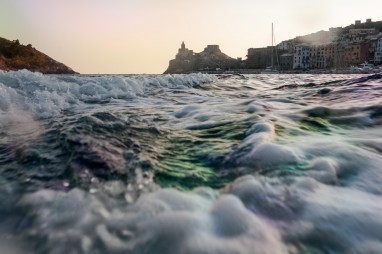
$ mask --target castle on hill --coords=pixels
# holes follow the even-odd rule
[[[223,70],[236,69],[240,67],[240,61],[236,59],[230,57],[225,54],[220,50],[219,45],[208,45],[203,51],[199,53],[195,53],[187,48],[186,47],[184,42],[182,42],[181,46],[178,50],[178,52],[175,57],[175,59],[170,60],[168,69],[163,73],[186,73],[196,71],[208,71]]]

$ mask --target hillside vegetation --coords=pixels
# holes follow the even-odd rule
[[[70,68],[63,64],[56,61],[48,56],[33,48],[31,44],[26,45],[21,45],[18,40],[12,41],[5,39],[0,37],[0,70],[4,70],[7,71],[25,69],[36,72],[39,72],[47,74],[72,74],[76,73]]]

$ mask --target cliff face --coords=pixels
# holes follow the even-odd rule
[[[175,59],[170,60],[168,69],[164,72],[165,74],[174,73],[187,73],[195,71],[213,71],[218,69],[225,70],[233,68],[237,68],[239,65],[239,61],[230,57],[225,54],[220,50],[218,45],[209,45],[200,53],[193,53],[193,51],[186,49],[184,43],[183,43],[177,54]]]
[[[7,71],[25,69],[36,72],[39,72],[47,74],[73,74],[77,73],[70,68],[61,63],[58,62],[46,55],[37,50],[30,45],[25,46],[20,44],[18,40],[14,41],[10,41],[4,38],[0,38],[0,70],[4,70]]]

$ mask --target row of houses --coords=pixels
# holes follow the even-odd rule
[[[302,69],[344,68],[361,64],[366,62],[377,65],[382,64],[382,34],[376,28],[357,28],[357,25],[361,25],[360,21],[356,21],[355,27],[344,32],[342,28],[332,28],[327,31],[321,31],[317,33],[281,42],[281,43],[274,47],[258,48],[254,48],[248,49],[248,52],[246,64],[248,68],[264,68],[271,65],[272,61],[271,56],[273,56],[273,63],[283,70]],[[370,18],[365,23],[371,23]]]

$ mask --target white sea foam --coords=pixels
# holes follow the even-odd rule
[[[212,190],[205,188],[201,193],[199,189],[192,193],[187,194],[167,188],[151,194],[144,195],[132,206],[126,208],[110,204],[106,199],[85,193],[79,190],[73,190],[66,194],[44,190],[25,196],[19,205],[35,212],[38,205],[37,220],[29,232],[40,238],[48,237],[44,242],[45,250],[51,250],[56,249],[58,253],[82,251],[86,253],[93,253],[101,250],[108,253],[196,253],[280,253],[286,253],[286,245],[282,242],[280,232],[267,221],[246,209],[243,204],[237,197],[230,195],[224,195],[217,197]]]
[[[153,165],[159,157],[174,159],[171,169],[175,172],[185,164],[195,168],[212,164],[218,172],[226,172],[240,175],[244,172],[252,174],[238,178],[218,191],[203,186],[186,193],[172,189],[144,186],[146,172],[132,163],[136,175],[128,179],[98,179],[89,189],[75,184],[78,178],[70,182],[49,183],[48,187],[27,193],[19,190],[19,178],[12,182],[0,174],[0,198],[5,205],[0,207],[0,232],[15,238],[6,247],[12,250],[31,249],[38,253],[204,253],[219,254],[242,253],[378,253],[382,248],[382,149],[380,96],[368,101],[359,100],[357,91],[365,97],[369,94],[364,87],[353,89],[350,96],[341,90],[349,87],[333,86],[330,93],[317,95],[317,89],[310,87],[291,92],[273,88],[283,80],[279,76],[253,78],[240,85],[229,79],[195,89],[187,89],[196,85],[216,80],[214,76],[200,74],[165,76],[46,76],[25,71],[11,73],[0,73],[0,128],[13,121],[26,125],[36,117],[60,116],[63,111],[76,107],[82,109],[78,123],[59,122],[74,129],[87,130],[86,135],[92,135],[97,126],[98,131],[84,150],[88,153],[78,159],[97,160],[107,165],[107,170],[116,169],[125,173],[125,162],[131,161],[132,149],[137,149],[137,155],[154,153]],[[119,125],[118,118],[125,113],[103,102],[128,101],[139,99],[137,111],[128,116],[138,118]],[[150,142],[146,143],[142,131],[156,120],[166,129],[149,136]],[[168,154],[155,151],[156,137],[175,143],[175,149],[157,147],[170,150]],[[130,135],[139,142],[130,144],[118,126],[135,131]],[[35,161],[31,160],[21,166],[27,168],[36,165],[37,170],[44,169],[47,163]],[[102,113],[90,115],[87,110],[92,106],[101,108]],[[314,82],[322,79],[310,75],[304,82]],[[199,160],[195,164],[190,158],[196,150]],[[90,160],[87,170],[98,169]],[[27,129],[11,129],[18,135]],[[293,82],[302,78],[288,77],[288,82]],[[168,139],[167,133],[181,138]],[[74,138],[86,140],[81,133]],[[77,166],[70,172],[75,178]],[[14,248],[15,242],[22,243],[19,248]],[[210,150],[206,149],[207,145],[217,145]],[[117,145],[107,143],[115,138]],[[378,90],[373,87],[371,91],[378,95]],[[69,147],[70,152],[75,153],[75,147]],[[214,151],[219,149],[219,156],[215,156]],[[0,149],[9,150],[4,144]],[[258,82],[265,87],[258,88]],[[61,129],[54,129],[60,134]]]
[[[152,95],[161,89],[187,89],[200,84],[214,81],[218,78],[212,75],[203,74],[177,75],[125,76],[72,76],[44,75],[23,70],[15,72],[6,72],[0,71],[0,112],[3,114],[11,108],[17,108],[31,112],[36,117],[50,117],[60,115],[62,111],[88,102],[95,103],[100,103],[114,99],[127,99],[142,96]]]
[[[25,232],[45,246],[40,251],[56,250],[54,253],[80,252],[91,253],[98,251],[110,253],[220,253],[295,253],[298,248],[305,246],[302,250],[327,248],[342,253],[361,253],[366,250],[377,250],[381,247],[382,235],[382,197],[350,188],[327,186],[310,178],[298,177],[287,181],[273,178],[244,176],[231,183],[219,194],[209,188],[197,189],[190,193],[183,193],[170,189],[163,189],[153,193],[144,195],[131,206],[115,203],[101,194],[91,194],[75,189],[67,193],[43,190],[25,196],[19,203],[17,209],[28,211],[29,216],[34,215],[33,225]]]

